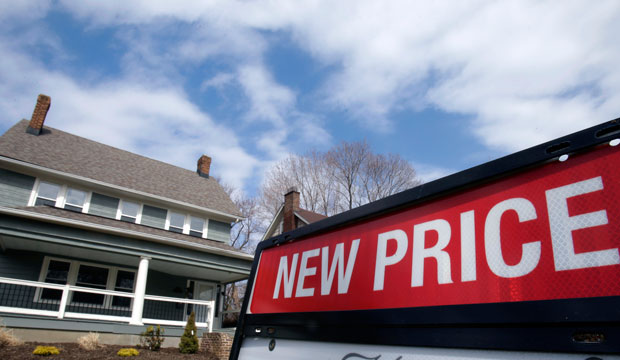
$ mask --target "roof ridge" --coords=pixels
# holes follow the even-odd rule
[[[147,160],[156,162],[166,166],[171,167],[177,168],[192,173],[196,172],[179,166],[156,159],[114,146],[109,145],[89,138],[71,133],[54,127],[49,126],[45,124],[43,127],[43,131],[47,130],[52,131],[56,131],[61,133],[65,136],[80,139],[111,149],[118,151],[121,151],[131,156],[139,157]],[[15,124],[17,125],[23,122],[29,123],[27,119],[23,119]],[[46,135],[42,132],[40,136]]]

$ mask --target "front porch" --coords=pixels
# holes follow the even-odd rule
[[[101,333],[138,334],[149,325],[162,325],[167,333],[181,333],[189,314],[194,310],[199,333],[221,330],[223,295],[226,284],[247,278],[251,265],[251,255],[235,253],[227,249],[179,242],[169,243],[160,238],[142,238],[109,231],[94,231],[90,228],[71,227],[18,216],[2,216],[0,220],[0,316],[7,326],[15,329],[43,331],[47,329],[64,328],[68,331],[96,331]]]

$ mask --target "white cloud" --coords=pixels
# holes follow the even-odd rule
[[[100,24],[147,23],[173,18],[188,22],[200,22],[216,28],[225,28],[232,34],[241,34],[260,40],[260,31],[289,31],[301,47],[334,70],[322,88],[328,104],[347,111],[369,128],[386,131],[395,130],[389,114],[406,106],[435,106],[445,111],[473,115],[472,130],[485,145],[506,151],[514,150],[615,117],[620,104],[620,71],[614,62],[620,53],[616,35],[620,32],[620,3],[614,0],[588,1],[520,1],[420,2],[400,1],[384,2],[354,0],[336,1],[227,1],[172,3],[163,1],[72,3],[67,5],[76,15]],[[281,91],[262,103],[287,103],[289,96]],[[186,54],[201,54],[199,42],[185,44]],[[275,118],[273,109],[258,106],[263,116]],[[211,49],[210,42],[203,42],[204,49]],[[247,46],[249,42],[238,42],[240,47]],[[261,53],[260,49],[252,52],[252,56]]]
[[[287,153],[291,140],[329,139],[328,133],[314,114],[305,114],[298,110],[297,93],[275,79],[266,65],[265,54],[271,45],[269,34],[275,32],[288,33],[297,45],[323,64],[330,75],[321,81],[321,92],[330,106],[343,110],[371,131],[398,131],[389,115],[402,109],[432,107],[443,111],[470,115],[472,131],[485,146],[501,151],[513,151],[617,116],[620,105],[620,70],[616,63],[620,53],[617,36],[620,32],[620,3],[614,0],[586,1],[506,1],[430,2],[354,0],[348,1],[239,1],[179,2],[144,0],[131,2],[123,1],[61,2],[64,8],[89,26],[115,28],[128,46],[123,63],[124,77],[88,86],[35,64],[45,79],[27,75],[28,81],[18,79],[28,69],[17,64],[33,62],[24,52],[3,54],[0,91],[4,98],[0,108],[12,117],[18,109],[30,109],[35,89],[61,89],[55,98],[78,99],[69,97],[80,91],[101,97],[103,101],[119,101],[118,111],[103,113],[127,121],[132,116],[156,118],[161,124],[191,128],[193,122],[218,126],[193,105],[175,83],[182,67],[222,58],[232,61],[219,77],[208,74],[202,88],[228,85],[236,80],[248,99],[248,119],[263,126],[250,140],[264,153],[266,163]],[[23,5],[4,5],[12,16],[31,12],[36,18],[44,15],[49,3],[28,2]],[[115,92],[142,101],[157,100],[161,105],[154,108],[160,114],[114,97]],[[178,107],[186,116],[184,122],[174,118],[169,106]],[[78,103],[65,110],[87,113]],[[123,134],[116,142],[140,142]],[[205,144],[220,144],[219,140],[205,137]],[[238,141],[235,145],[243,159],[243,150]],[[163,43],[158,41],[162,36],[173,40]]]
[[[200,155],[204,153],[213,157],[212,172],[234,186],[243,187],[245,181],[255,173],[258,160],[243,149],[234,130],[217,123],[194,105],[183,91],[175,88],[152,87],[125,79],[121,79],[93,84],[81,83],[64,74],[47,70],[44,66],[0,40],[0,52],[6,56],[0,57],[0,110],[4,115],[2,121],[4,126],[9,126],[21,118],[29,118],[39,91],[51,96],[53,104],[46,120],[47,125],[107,144],[193,170]]]
[[[417,177],[425,183],[427,183],[452,174],[456,172],[454,169],[449,169],[426,163],[414,162],[412,165],[416,171]]]
[[[296,96],[290,89],[275,82],[271,76],[262,65],[244,65],[239,68],[238,75],[238,79],[251,103],[251,107],[247,113],[248,118],[252,120],[261,120],[271,122],[276,128],[284,128],[285,124],[285,116],[293,107],[296,100]]]
[[[222,73],[217,74],[214,76],[202,82],[201,87],[201,91],[205,91],[210,88],[220,89],[225,86],[229,84],[235,80],[235,76],[230,73]]]

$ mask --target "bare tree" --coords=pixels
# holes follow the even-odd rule
[[[262,209],[259,205],[259,200],[255,197],[249,197],[239,190],[229,184],[218,181],[225,191],[241,212],[243,219],[232,224],[231,231],[230,245],[238,249],[243,250],[249,253],[253,253],[258,241],[265,230],[264,221],[265,217],[262,214]]]
[[[372,153],[366,141],[349,143],[344,142],[327,152],[325,159],[327,163],[333,170],[332,180],[338,185],[337,190],[344,201],[346,211],[363,204],[362,198],[358,196],[360,188],[360,182],[363,176],[361,173],[364,164]]]
[[[301,207],[314,212],[331,215],[339,212],[339,195],[336,190],[338,185],[333,182],[332,171],[326,161],[325,154],[312,151],[303,156],[291,155],[272,166],[267,172],[261,190],[260,203],[264,211],[273,219],[282,204],[283,196],[290,188],[295,187],[301,194]]]
[[[326,152],[311,151],[304,155],[292,155],[277,163],[267,172],[262,186],[260,200],[261,207],[273,218],[282,204],[282,197],[290,187],[296,187],[301,195],[301,207],[319,213],[329,216],[382,198],[415,186],[421,183],[417,177],[414,168],[404,159],[398,155],[392,154],[385,155],[373,153],[366,141],[352,143],[343,142]]]
[[[415,170],[408,162],[398,155],[392,154],[385,155],[381,154],[370,154],[362,166],[361,186],[359,200],[364,203],[372,202],[404,190],[421,184],[421,180],[417,179]]]
[[[243,219],[233,224],[231,230],[231,236],[230,245],[236,248],[249,253],[254,253],[257,244],[265,230],[264,222],[264,218],[261,214],[261,209],[257,197],[249,197],[231,185],[218,181],[229,196],[240,210]],[[242,281],[226,284],[224,289],[222,323],[222,327],[231,327],[236,326],[244,297],[247,281]]]

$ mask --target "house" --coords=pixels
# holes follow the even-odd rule
[[[300,208],[300,194],[295,188],[291,188],[284,196],[284,202],[277,212],[266,231],[262,239],[262,241],[281,234],[318,221],[327,217],[324,215]]]
[[[169,336],[181,336],[188,315],[194,310],[200,332],[220,330],[222,295],[225,284],[245,279],[249,276],[253,257],[229,246],[231,224],[241,219],[239,211],[224,190],[210,174],[211,159],[204,155],[198,160],[196,172],[184,169],[64,132],[44,125],[51,99],[40,94],[31,120],[18,122],[0,137],[0,318],[24,340],[51,339],[74,341],[79,332],[97,331],[105,342],[137,344],[137,336],[150,324],[161,324]]]

